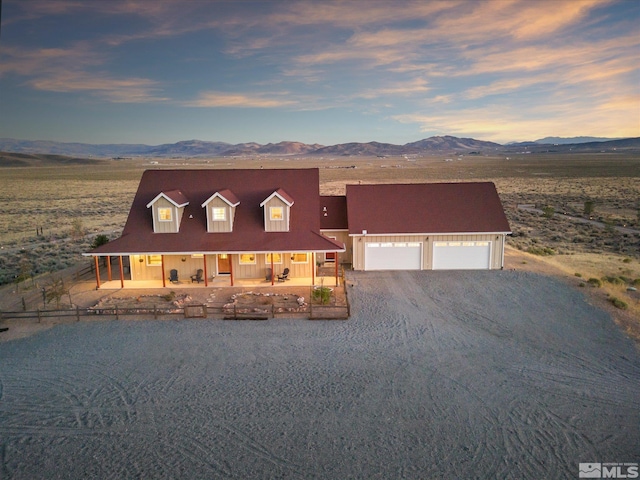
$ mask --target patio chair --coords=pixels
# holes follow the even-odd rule
[[[277,278],[279,282],[283,282],[290,279],[288,277],[290,272],[289,268],[285,268],[283,271],[283,273],[278,275]]]
[[[179,283],[178,275],[178,271],[176,269],[172,269],[171,271],[170,269],[170,274],[169,281],[176,284]]]
[[[266,281],[271,281],[272,279],[273,273],[271,268],[267,268],[266,271]]]
[[[195,275],[191,275],[191,283],[195,282],[200,283],[202,280],[203,282],[203,269],[198,269]]]

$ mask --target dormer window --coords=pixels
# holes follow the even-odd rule
[[[206,209],[207,221],[207,232],[212,233],[219,233],[232,232],[236,208],[240,203],[237,197],[228,189],[224,189],[215,193],[204,202],[201,206]]]
[[[170,208],[158,208],[158,217],[159,221],[168,222],[172,221],[172,209]]]
[[[154,233],[178,233],[182,217],[185,207],[189,205],[189,201],[179,189],[159,193],[152,201],[147,204],[147,208],[150,208],[152,213]]]
[[[212,220],[215,221],[226,221],[227,215],[227,209],[224,207],[212,207]]]
[[[259,205],[264,208],[264,213],[265,231],[270,232],[284,232],[289,231],[290,218],[291,214],[291,207],[294,203],[293,198],[288,195],[282,188],[275,191]]]
[[[269,208],[269,212],[270,220],[273,221],[280,221],[284,220],[284,208],[281,206],[272,206],[270,207]]]

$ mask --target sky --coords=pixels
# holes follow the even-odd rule
[[[636,0],[386,0],[305,1],[105,0],[0,0],[0,138],[91,143],[139,143],[155,145],[193,139],[234,143],[296,141],[326,145],[374,141],[403,144],[436,135],[452,135],[502,143],[533,140],[549,136],[640,137],[640,1]]]

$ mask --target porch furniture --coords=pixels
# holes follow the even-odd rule
[[[171,271],[170,269],[170,274],[169,281],[172,283],[178,284],[179,282],[178,276],[178,272],[176,269],[172,269]]]
[[[278,275],[277,278],[279,282],[284,282],[285,280],[289,280],[288,276],[290,271],[289,268],[285,268],[283,271],[283,273]]]
[[[202,280],[203,282],[203,269],[198,269],[195,275],[191,275],[191,283],[195,282],[200,283]]]
[[[265,277],[266,281],[271,281],[272,279],[273,273],[271,268],[267,268],[266,271],[266,275]]]

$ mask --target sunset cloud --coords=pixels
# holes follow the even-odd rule
[[[6,97],[31,104],[34,90],[44,99],[61,95],[80,112],[86,104],[116,104],[126,119],[159,105],[168,112],[167,123],[177,129],[204,128],[203,118],[223,131],[232,125],[215,114],[218,109],[234,111],[239,123],[236,132],[243,132],[249,119],[263,126],[267,117],[270,130],[296,131],[303,129],[347,137],[350,125],[369,139],[366,129],[401,138],[436,133],[505,140],[535,136],[532,132],[587,134],[586,130],[605,129],[613,136],[639,135],[638,106],[640,63],[640,3],[623,0],[479,0],[405,1],[400,5],[384,0],[295,0],[280,2],[179,1],[118,0],[91,2],[76,0],[4,0],[0,49],[0,87]],[[175,124],[171,119],[186,116],[195,120]],[[127,103],[139,110],[126,110]]]

